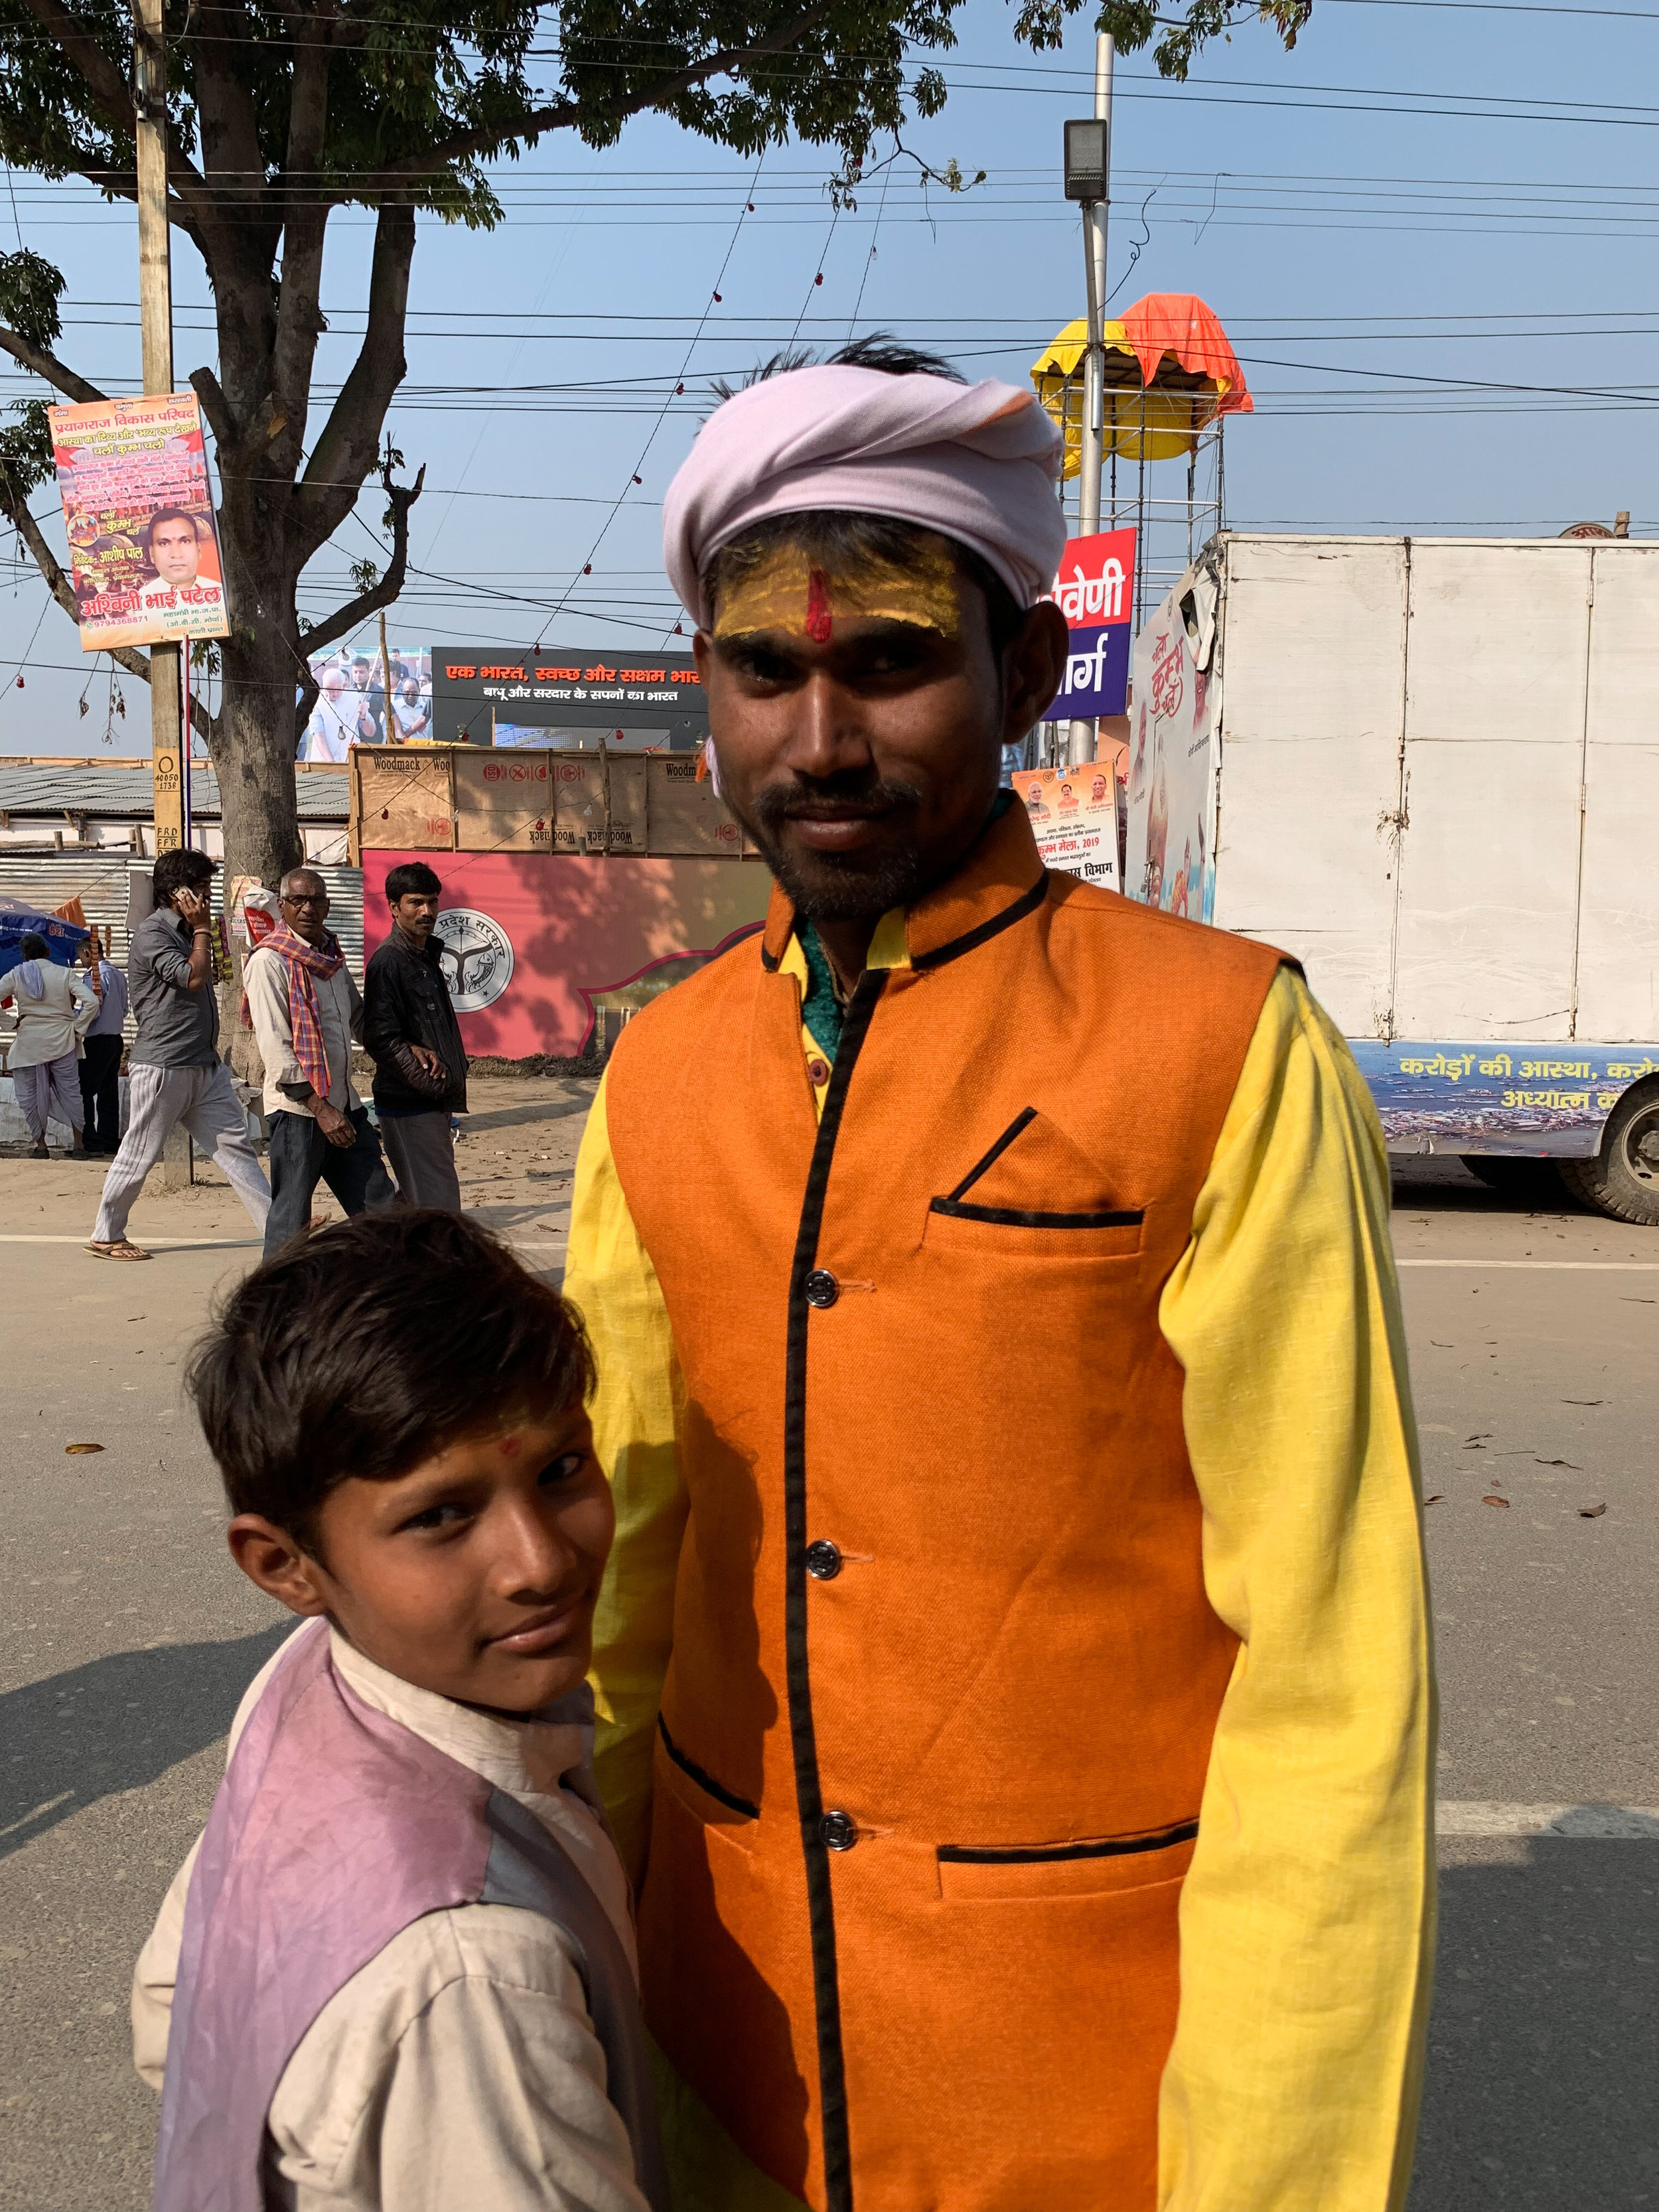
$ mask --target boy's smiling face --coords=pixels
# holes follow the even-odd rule
[[[386,1481],[348,1477],[326,1495],[317,1515],[314,1552],[258,1515],[237,1516],[228,1532],[234,1557],[250,1578],[299,1614],[326,1613],[362,1653],[395,1676],[452,1700],[514,1713],[532,1712],[579,1686],[590,1664],[593,1607],[615,1528],[611,1491],[593,1454],[590,1423],[580,1403],[551,1415],[521,1415],[453,1443],[405,1474]]]

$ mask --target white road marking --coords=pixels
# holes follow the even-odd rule
[[[1541,1804],[1442,1801],[1436,1806],[1437,1834],[1444,1837],[1550,1837],[1605,1839],[1659,1839],[1659,1808],[1579,1803]]]
[[[1647,1262],[1588,1261],[1522,1260],[1396,1257],[1398,1268],[1459,1268],[1553,1271],[1659,1272],[1659,1261]]]

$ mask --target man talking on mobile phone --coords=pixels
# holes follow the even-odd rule
[[[129,1262],[151,1257],[125,1236],[128,1216],[173,1131],[181,1125],[224,1172],[262,1233],[270,1211],[270,1192],[247,1137],[245,1116],[217,1048],[218,1011],[213,981],[210,884],[217,865],[201,852],[182,848],[159,855],[152,874],[155,908],[133,931],[126,975],[137,1033],[130,1054],[129,1125],[108,1170],[89,1251],[100,1258]]]

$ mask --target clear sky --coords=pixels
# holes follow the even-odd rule
[[[1294,54],[1255,23],[1206,50],[1186,88],[1162,83],[1146,54],[1119,60],[1109,279],[1117,311],[1151,289],[1199,293],[1223,319],[1257,403],[1227,431],[1228,521],[1274,529],[1540,534],[1628,507],[1636,535],[1659,533],[1659,306],[1652,305],[1659,226],[1659,5],[1494,7],[1481,0],[1320,0]],[[1044,339],[1083,307],[1079,222],[1059,190],[1060,123],[1091,107],[1093,29],[1079,17],[1060,55],[1035,58],[1012,42],[1012,8],[967,0],[944,114],[905,135],[916,154],[988,177],[962,196],[918,188],[914,163],[897,160],[837,218],[826,198],[827,156],[793,145],[754,165],[643,118],[605,155],[554,140],[502,174],[506,223],[485,237],[423,220],[412,283],[409,376],[389,425],[410,467],[427,463],[408,588],[387,622],[394,642],[652,646],[678,617],[657,558],[660,497],[707,405],[706,385],[791,340],[835,344],[853,330],[886,329],[939,349],[968,374],[1024,378]],[[149,750],[148,700],[129,679],[125,720],[110,718],[108,662],[87,655],[27,563],[0,550],[0,752],[99,752]],[[111,391],[137,389],[136,221],[82,188],[15,174],[0,206],[0,243],[26,242],[66,270],[64,355]],[[349,211],[331,226],[319,398],[344,374],[361,314],[370,218]],[[301,611],[318,619],[348,595],[347,562],[376,555],[381,500],[375,487],[307,574]],[[214,356],[204,276],[186,241],[174,239],[179,376]],[[21,374],[0,374],[0,398],[32,388]],[[1184,468],[1166,463],[1158,489],[1177,493]]]

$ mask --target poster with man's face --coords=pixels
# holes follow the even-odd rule
[[[388,644],[389,668],[383,668],[378,637],[371,632],[368,643],[337,647],[308,660],[319,690],[301,735],[299,758],[310,761],[342,761],[353,744],[398,744],[429,740],[432,732],[432,672],[430,647]]]
[[[197,397],[186,392],[55,408],[48,410],[83,650],[224,636],[228,634],[227,599]]]

